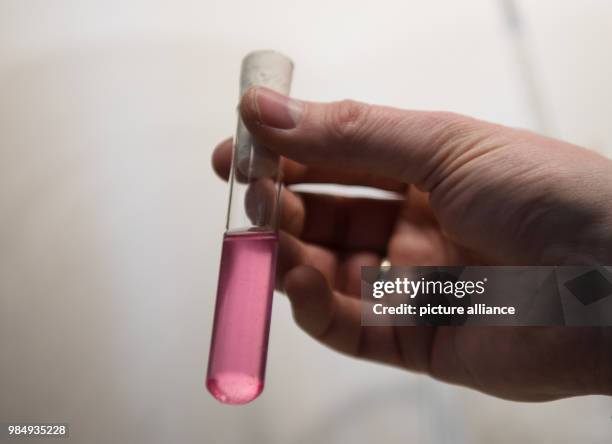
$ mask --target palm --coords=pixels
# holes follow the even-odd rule
[[[465,265],[477,262],[481,264],[486,263],[476,260],[478,256],[447,237],[428,204],[428,196],[412,188],[404,192],[404,199],[385,201],[365,199],[349,199],[326,196],[302,194],[301,198],[305,203],[306,209],[323,217],[333,215],[334,221],[323,221],[303,226],[298,234],[308,257],[308,262],[324,273],[335,290],[346,296],[359,297],[361,266],[379,266],[383,260],[387,260],[393,265]],[[337,207],[333,212],[328,211],[331,206]]]
[[[573,392],[591,393],[593,389],[592,377],[582,381],[574,375],[584,374],[584,365],[597,365],[592,361],[593,351],[605,342],[608,331],[600,329],[469,327],[389,327],[390,332],[380,327],[354,327],[337,336],[329,325],[315,337],[337,350],[427,373],[442,380],[472,387],[495,395],[518,400],[543,400],[563,397],[571,394],[553,390],[552,387],[573,387]],[[372,230],[372,225],[354,226],[359,219],[342,218],[349,223],[336,225],[335,232],[353,232],[362,233],[353,244],[347,244],[351,239],[316,238],[321,232],[307,230],[301,234],[302,252],[307,252],[304,261],[320,270],[331,285],[335,295],[349,312],[350,307],[360,303],[360,266],[378,266],[385,257],[394,265],[444,265],[480,263],[476,255],[449,239],[440,227],[427,202],[427,195],[413,191],[406,192],[406,200],[397,203],[397,209],[384,210],[380,202],[360,200],[358,204],[361,210],[353,210],[365,215],[377,214],[377,221],[387,227],[391,226],[386,239],[363,236],[364,231]],[[297,240],[286,234],[282,245],[292,247]],[[334,198],[323,198],[328,203],[334,201],[336,205],[345,206],[347,201]],[[280,266],[285,267],[293,261],[284,255]],[[321,197],[303,196],[310,205]],[[564,375],[573,375],[570,381],[558,381]],[[395,219],[390,225],[386,218],[394,213]],[[567,350],[577,350],[569,360]],[[372,218],[366,218],[362,222],[373,223]]]

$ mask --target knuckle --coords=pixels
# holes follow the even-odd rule
[[[424,187],[433,192],[450,177],[468,164],[472,164],[494,149],[500,141],[493,137],[495,128],[486,123],[464,115],[444,111],[442,112],[430,112],[425,118],[425,132],[430,135],[427,141],[428,147],[435,147],[435,152],[432,158],[432,166],[420,182]]]
[[[432,134],[437,134],[441,142],[450,143],[455,141],[462,140],[469,136],[474,131],[473,119],[457,113],[442,111],[444,112],[434,112],[430,114],[430,122],[432,129]]]
[[[344,100],[333,104],[328,108],[327,119],[327,126],[333,137],[337,139],[350,142],[355,140],[359,135],[369,112],[369,105],[352,100]]]

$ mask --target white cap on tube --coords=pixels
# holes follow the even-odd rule
[[[285,95],[289,94],[293,69],[293,62],[287,57],[275,51],[267,50],[262,50],[249,53],[242,61],[240,80],[240,93],[241,97],[250,86],[264,86]],[[244,125],[240,117],[236,134],[234,155],[236,156],[235,167],[240,176],[235,178],[236,180],[247,179],[247,180],[264,177],[276,177],[279,163],[279,156],[265,147],[255,144],[250,134]]]

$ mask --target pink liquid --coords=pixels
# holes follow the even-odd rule
[[[223,245],[213,330],[209,359],[206,385],[211,394],[219,401],[230,404],[242,404],[252,401],[263,391],[264,383],[272,298],[274,286],[277,245],[277,237],[275,233],[245,233],[225,235]]]

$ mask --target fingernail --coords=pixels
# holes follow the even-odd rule
[[[288,97],[266,88],[260,87],[255,89],[254,93],[254,100],[257,110],[257,117],[260,123],[266,126],[279,129],[292,129],[296,127],[300,119],[303,112],[304,104],[300,101]]]

